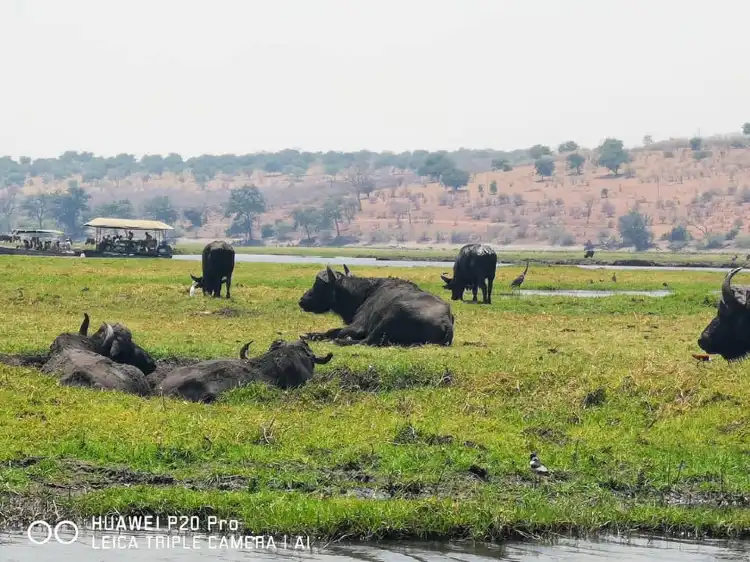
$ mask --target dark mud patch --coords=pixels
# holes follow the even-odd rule
[[[582,400],[582,408],[590,408],[600,406],[604,404],[606,400],[606,392],[604,388],[600,387],[593,391],[588,393]]]
[[[434,388],[452,386],[455,376],[451,370],[445,369],[441,371],[418,370],[414,371],[384,372],[371,365],[367,369],[355,371],[345,367],[335,368],[325,373],[315,374],[314,384],[324,384],[333,383],[338,385],[342,390],[350,392],[374,392],[429,387]]]
[[[532,436],[544,441],[556,444],[561,446],[567,444],[569,441],[569,437],[563,432],[554,428],[546,427],[529,427],[524,429],[522,433],[527,436]]]
[[[402,445],[417,444],[433,446],[444,445],[458,444],[465,447],[480,450],[487,450],[484,446],[471,441],[466,441],[462,442],[456,439],[451,435],[441,435],[422,431],[409,424],[397,429],[392,442],[393,444]]]
[[[49,358],[49,354],[18,354],[14,355],[4,354],[0,354],[0,364],[16,367],[27,367],[40,369],[45,364]]]
[[[197,316],[216,316],[230,318],[234,318],[244,316],[250,316],[255,314],[250,311],[246,310],[233,308],[229,307],[225,307],[212,311],[205,310],[193,312],[192,315]]]

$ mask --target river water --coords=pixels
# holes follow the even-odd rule
[[[374,258],[304,256],[294,255],[248,254],[237,253],[235,257],[237,262],[250,263],[306,264],[339,265],[377,267],[438,267],[446,271],[452,271],[454,261],[386,260],[378,260]],[[593,265],[576,265],[575,267],[592,270],[602,269],[609,270],[685,271],[710,272],[726,273],[730,270],[725,268],[709,267],[677,267],[667,266],[657,267],[635,266]],[[174,255],[172,259],[187,261],[201,261],[201,255]],[[519,264],[498,263],[498,267],[520,267]],[[536,267],[548,267],[547,265]]]
[[[711,541],[697,542],[639,538],[621,539],[614,537],[591,540],[559,539],[553,542],[507,542],[500,544],[464,542],[419,542],[397,541],[348,544],[344,543],[318,544],[312,539],[308,548],[304,539],[295,546],[290,539],[285,548],[282,537],[277,537],[272,548],[267,539],[253,546],[205,538],[182,535],[171,544],[146,533],[125,533],[119,541],[110,534],[108,538],[100,532],[94,534],[83,532],[70,544],[59,544],[53,538],[45,544],[33,544],[26,533],[0,533],[0,562],[101,562],[108,561],[149,562],[187,562],[256,560],[342,562],[488,562],[497,560],[523,562],[587,562],[617,560],[636,562],[708,561],[750,560],[750,542]],[[46,537],[45,532],[32,532],[31,538],[41,543]],[[76,538],[62,529],[59,535],[64,543]]]

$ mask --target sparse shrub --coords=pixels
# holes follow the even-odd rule
[[[512,199],[514,205],[519,207],[524,206],[526,202],[521,194],[515,193],[517,194],[513,194]]]
[[[713,155],[712,151],[704,150],[699,150],[694,152],[693,153],[693,158],[696,160],[702,160],[710,157]]]
[[[750,249],[750,236],[738,236],[735,240],[735,244],[738,248],[745,249]]]
[[[489,191],[492,196],[496,195],[498,191],[497,184],[498,183],[494,180],[493,179],[490,183],[489,187]]]
[[[739,194],[737,198],[740,203],[750,203],[750,189],[746,186],[744,187],[743,187]]]
[[[551,244],[555,245],[566,246],[570,246],[575,244],[575,237],[569,233],[560,228],[555,228],[550,232],[548,237]]]
[[[727,195],[732,196],[734,196],[735,195],[737,191],[737,187],[735,186],[730,186],[728,187],[727,188]]]
[[[725,236],[717,233],[709,232],[703,238],[697,245],[698,249],[705,250],[710,250],[723,248],[725,243]]]
[[[674,158],[674,152],[670,150],[666,151],[663,151],[663,156],[665,159],[669,159]]]
[[[678,225],[669,232],[664,234],[664,239],[673,242],[689,242],[692,238],[690,233],[684,225]]]
[[[689,142],[691,150],[695,151],[699,151],[702,149],[703,145],[703,139],[700,137],[695,137],[691,138]]]
[[[600,192],[600,197],[601,199],[605,199],[609,197],[608,196],[609,190],[606,188],[602,188]]]
[[[509,204],[511,200],[510,198],[511,197],[506,194],[499,194],[497,198],[498,204],[502,205]]]
[[[471,237],[471,233],[463,231],[453,231],[451,234],[451,243],[456,244],[465,244],[469,242]]]

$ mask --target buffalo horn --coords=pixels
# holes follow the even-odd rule
[[[735,307],[740,305],[736,297],[731,289],[731,280],[735,274],[739,272],[743,267],[738,267],[729,272],[725,278],[723,282],[721,287],[722,295],[723,300],[727,306],[731,307]]]
[[[83,336],[87,336],[89,325],[89,320],[90,322],[89,316],[88,314],[84,312],[84,319],[79,329],[79,334]]]
[[[332,358],[333,357],[333,353],[329,352],[328,354],[323,357],[319,357],[313,356],[313,360],[315,364],[325,364],[329,362]]]
[[[106,328],[105,331],[105,337],[102,346],[103,349],[108,350],[111,346],[115,335],[113,328],[109,323],[105,323]]]
[[[240,359],[244,360],[248,360],[247,353],[249,347],[253,342],[253,340],[250,341],[244,344],[240,350]]]
[[[452,280],[444,273],[441,274],[441,278],[446,284],[450,284]]]

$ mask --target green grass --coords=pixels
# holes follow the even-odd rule
[[[619,251],[596,251],[595,256],[589,259],[583,259],[583,251],[562,249],[557,250],[523,251],[500,248],[498,252],[498,260],[502,262],[522,262],[527,259],[533,262],[563,264],[580,264],[584,263],[604,265],[619,260],[635,259],[651,261],[661,265],[681,265],[726,266],[730,263],[732,254],[717,252],[677,252],[655,251],[641,252]],[[401,261],[410,260],[423,261],[428,260],[453,262],[458,250],[413,249],[397,249],[366,247],[313,247],[234,246],[237,253],[252,254],[294,255],[329,257],[381,258]],[[205,244],[186,243],[175,246],[175,254],[201,254]],[[743,262],[745,254],[738,250],[738,264]]]
[[[451,303],[456,319],[454,346],[407,349],[311,344],[316,353],[334,352],[331,363],[316,367],[316,378],[305,387],[287,392],[257,384],[228,393],[218,404],[205,405],[58,386],[55,380],[34,370],[0,365],[0,519],[7,526],[50,511],[78,518],[109,513],[208,514],[240,519],[253,532],[308,534],[320,537],[456,537],[495,538],[556,531],[640,530],[738,536],[750,529],[748,454],[750,382],[741,364],[728,365],[720,359],[699,366],[689,354],[700,351],[695,340],[713,316],[722,274],[709,272],[621,271],[615,284],[608,273],[568,267],[542,267],[531,269],[523,288],[662,289],[665,281],[674,294],[664,298],[619,296],[591,299],[546,296],[515,298],[506,293],[516,269],[499,269],[492,306]],[[95,328],[103,320],[126,322],[138,342],[158,357],[236,357],[241,344],[252,339],[256,355],[274,339],[341,326],[338,317],[303,313],[296,303],[320,266],[237,263],[231,301],[186,296],[194,263],[171,260],[91,260],[0,257],[1,353],[43,352],[60,332],[76,330],[86,310]],[[448,298],[435,268],[355,268],[356,275],[393,275],[412,279],[425,289]],[[535,449],[555,476],[537,485],[528,469],[528,455]]]

